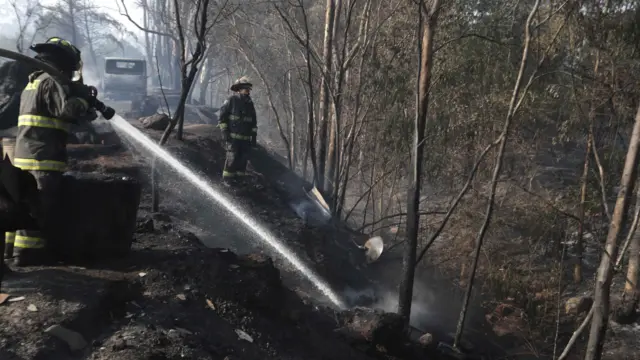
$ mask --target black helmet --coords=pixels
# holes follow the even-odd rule
[[[29,48],[38,54],[47,53],[64,56],[70,62],[74,65],[72,67],[74,71],[80,70],[82,66],[81,53],[79,49],[66,40],[58,37],[52,37],[43,43],[35,44]]]

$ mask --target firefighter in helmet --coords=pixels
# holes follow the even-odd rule
[[[66,169],[67,153],[66,148],[68,134],[71,124],[83,120],[94,120],[97,116],[94,109],[102,111],[105,118],[110,119],[114,113],[113,109],[105,107],[97,98],[97,89],[82,83],[82,66],[81,51],[64,39],[53,37],[42,43],[32,45],[30,49],[37,53],[36,59],[46,63],[59,71],[64,78],[56,78],[43,71],[36,71],[29,75],[29,82],[21,94],[21,98],[14,158],[14,166],[31,172],[37,180],[39,192],[39,207],[34,216],[38,221],[38,230],[32,229],[18,230],[15,235],[13,255],[17,266],[46,265],[56,259],[56,242],[60,240],[60,222],[58,221],[64,201],[61,197],[63,174]]]
[[[246,170],[249,152],[256,144],[257,128],[256,111],[250,96],[252,85],[246,77],[242,77],[235,81],[231,88],[234,94],[227,99],[223,104],[220,110],[219,126],[222,130],[226,141],[227,151],[227,155],[223,172],[223,179],[225,184],[230,185],[236,183],[246,175]]]

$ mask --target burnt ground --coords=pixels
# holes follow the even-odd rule
[[[450,341],[450,335],[455,329],[462,293],[447,277],[437,277],[437,269],[417,281],[416,298],[419,328],[432,333],[436,341],[426,348],[414,346],[395,349],[367,341],[359,341],[342,330],[345,314],[331,309],[330,302],[308,281],[229,213],[166,166],[158,166],[161,191],[161,213],[151,214],[149,179],[149,153],[125,141],[125,145],[69,145],[70,165],[74,171],[127,174],[140,178],[145,187],[138,214],[138,228],[130,255],[120,259],[106,259],[100,263],[18,270],[5,280],[3,291],[24,300],[0,304],[0,359],[394,359],[436,359],[432,346],[439,340]],[[354,243],[362,244],[368,237],[337,226],[309,227],[296,214],[304,198],[303,186],[308,186],[274,157],[261,150],[253,155],[251,184],[240,190],[225,189],[219,183],[224,157],[219,131],[209,125],[191,125],[185,128],[185,142],[170,140],[167,149],[223,193],[226,199],[243,209],[331,285],[349,306],[364,305],[393,310],[397,301],[391,296],[400,270],[398,261],[385,259],[368,266]],[[539,357],[526,349],[527,343],[509,336],[497,337],[485,320],[486,310],[474,305],[471,310],[463,344],[494,359],[531,359]],[[44,332],[49,326],[57,324],[81,334],[88,345],[72,352],[67,343]],[[160,131],[143,130],[154,141],[160,137]]]
[[[145,188],[138,215],[139,225],[130,255],[119,259],[106,259],[100,263],[38,268],[15,269],[4,281],[2,290],[13,297],[0,306],[0,359],[193,359],[355,359],[394,358],[386,348],[352,340],[336,332],[342,318],[333,310],[318,304],[323,297],[277,256],[274,263],[261,246],[223,211],[211,207],[198,192],[186,189],[184,181],[162,171],[164,188],[162,214],[150,214],[149,187]],[[286,206],[272,183],[259,176],[248,190],[231,196],[249,208],[281,238],[285,240],[335,286],[370,286],[364,271],[354,271],[352,264],[357,264],[348,248],[324,236],[322,231],[307,228]],[[117,146],[91,145],[74,145],[69,147],[72,170],[123,173],[139,176],[145,183],[149,174],[143,158],[133,151]],[[203,130],[196,127],[187,137],[185,146],[171,142],[169,148],[187,160],[203,164],[202,169],[214,179],[219,177],[222,155],[214,138],[194,134]],[[44,331],[52,325],[59,325],[82,336],[75,351],[72,340],[64,341]],[[425,351],[413,346],[409,354],[405,348],[395,353],[403,358],[425,358]],[[249,253],[236,256],[235,251]]]

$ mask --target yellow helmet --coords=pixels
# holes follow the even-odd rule
[[[231,90],[235,92],[239,91],[240,89],[247,88],[251,89],[252,87],[253,86],[248,77],[244,76],[242,76],[234,82],[230,89]]]

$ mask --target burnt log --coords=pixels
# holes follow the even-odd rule
[[[169,124],[171,120],[168,115],[163,113],[161,114],[155,114],[147,117],[143,117],[138,119],[142,124],[144,128],[156,130],[164,130]]]
[[[64,208],[64,220],[60,222],[61,228],[56,230],[57,248],[60,260],[69,263],[87,263],[127,255],[130,251],[137,224],[137,213],[141,195],[141,184],[133,178],[119,174],[79,173],[66,173],[64,179],[63,192],[65,201]]]

